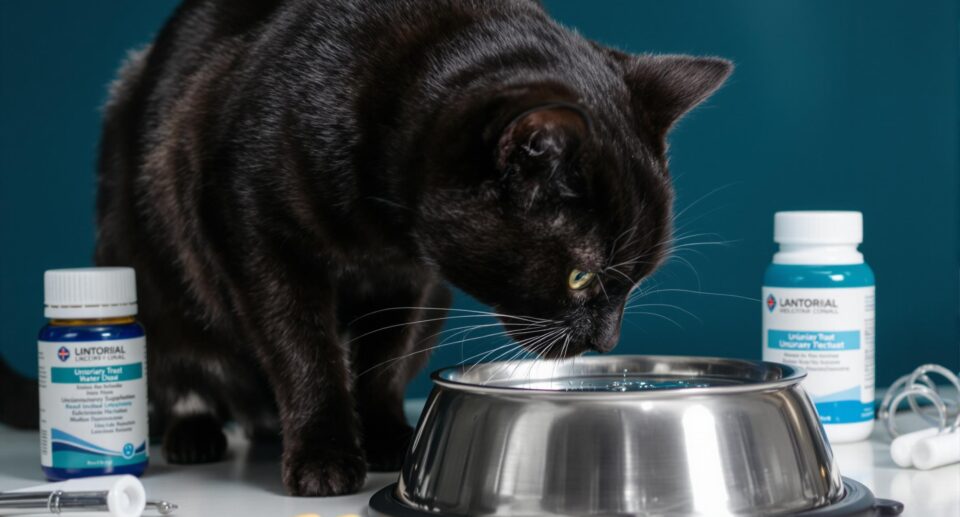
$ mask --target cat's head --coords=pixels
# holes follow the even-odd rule
[[[561,83],[541,82],[514,85],[484,95],[454,119],[460,126],[445,129],[461,133],[447,136],[419,205],[421,253],[454,285],[494,308],[513,337],[527,348],[550,357],[575,355],[588,350],[609,351],[618,341],[624,308],[631,290],[662,261],[670,246],[673,192],[667,168],[666,135],[678,118],[710,95],[730,74],[731,64],[721,59],[680,56],[632,57],[613,52],[606,55],[621,76],[621,88],[604,99],[588,101]]]

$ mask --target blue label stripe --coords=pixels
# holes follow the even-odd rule
[[[84,449],[110,455],[120,455],[120,451],[113,451],[94,444],[67,433],[54,427],[51,431],[51,440],[54,447],[58,442]]]
[[[767,344],[768,348],[773,349],[821,352],[856,350],[860,349],[860,331],[792,331],[768,329],[768,337]]]
[[[53,467],[69,469],[98,468],[123,466],[142,463],[148,460],[144,452],[125,459],[121,456],[110,456],[80,451],[66,450],[53,450]]]
[[[79,384],[117,382],[141,379],[143,375],[142,362],[123,365],[92,367],[81,366],[73,367],[51,367],[51,383]]]
[[[867,264],[841,265],[797,265],[771,264],[766,270],[763,283],[764,287],[799,288],[844,288],[871,287],[875,285],[875,278],[873,272]]]
[[[858,400],[844,400],[841,401],[816,402],[815,406],[822,423],[827,424],[831,424],[854,423],[868,421],[874,419],[874,402],[868,402],[865,403]]]
[[[146,440],[142,443],[127,457],[120,451],[114,451],[98,446],[55,428],[51,432],[51,447],[53,459],[53,468],[89,468],[112,467],[135,464],[146,461],[147,455]]]
[[[811,397],[815,403],[821,403],[842,401],[849,400],[857,401],[861,400],[861,386],[855,386],[850,388],[831,393],[818,396],[811,396]]]

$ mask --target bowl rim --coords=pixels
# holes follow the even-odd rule
[[[641,358],[656,361],[683,362],[691,363],[701,362],[736,365],[749,365],[782,370],[786,374],[777,379],[743,383],[741,384],[677,389],[673,388],[619,392],[615,391],[570,391],[500,385],[478,384],[443,377],[479,364],[518,363],[537,361],[536,359],[530,359],[451,366],[432,371],[430,378],[435,386],[456,391],[496,395],[523,396],[539,398],[590,399],[594,400],[611,398],[621,400],[632,398],[641,399],[657,399],[698,396],[737,394],[783,389],[800,383],[808,374],[802,367],[769,361],[703,356],[626,354],[618,355],[586,356],[576,357],[576,361],[604,363],[617,358]]]

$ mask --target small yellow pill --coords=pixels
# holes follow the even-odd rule
[[[301,514],[294,516],[297,517],[321,517],[319,514],[311,513],[307,514]]]

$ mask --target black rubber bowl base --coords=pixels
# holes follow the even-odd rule
[[[899,515],[903,510],[903,504],[896,501],[875,498],[871,491],[860,483],[847,478],[843,478],[845,493],[842,499],[828,506],[792,514],[801,517],[882,517]],[[436,512],[430,512],[412,508],[399,501],[395,496],[396,484],[392,484],[377,492],[371,499],[369,504],[371,517],[462,517]]]

